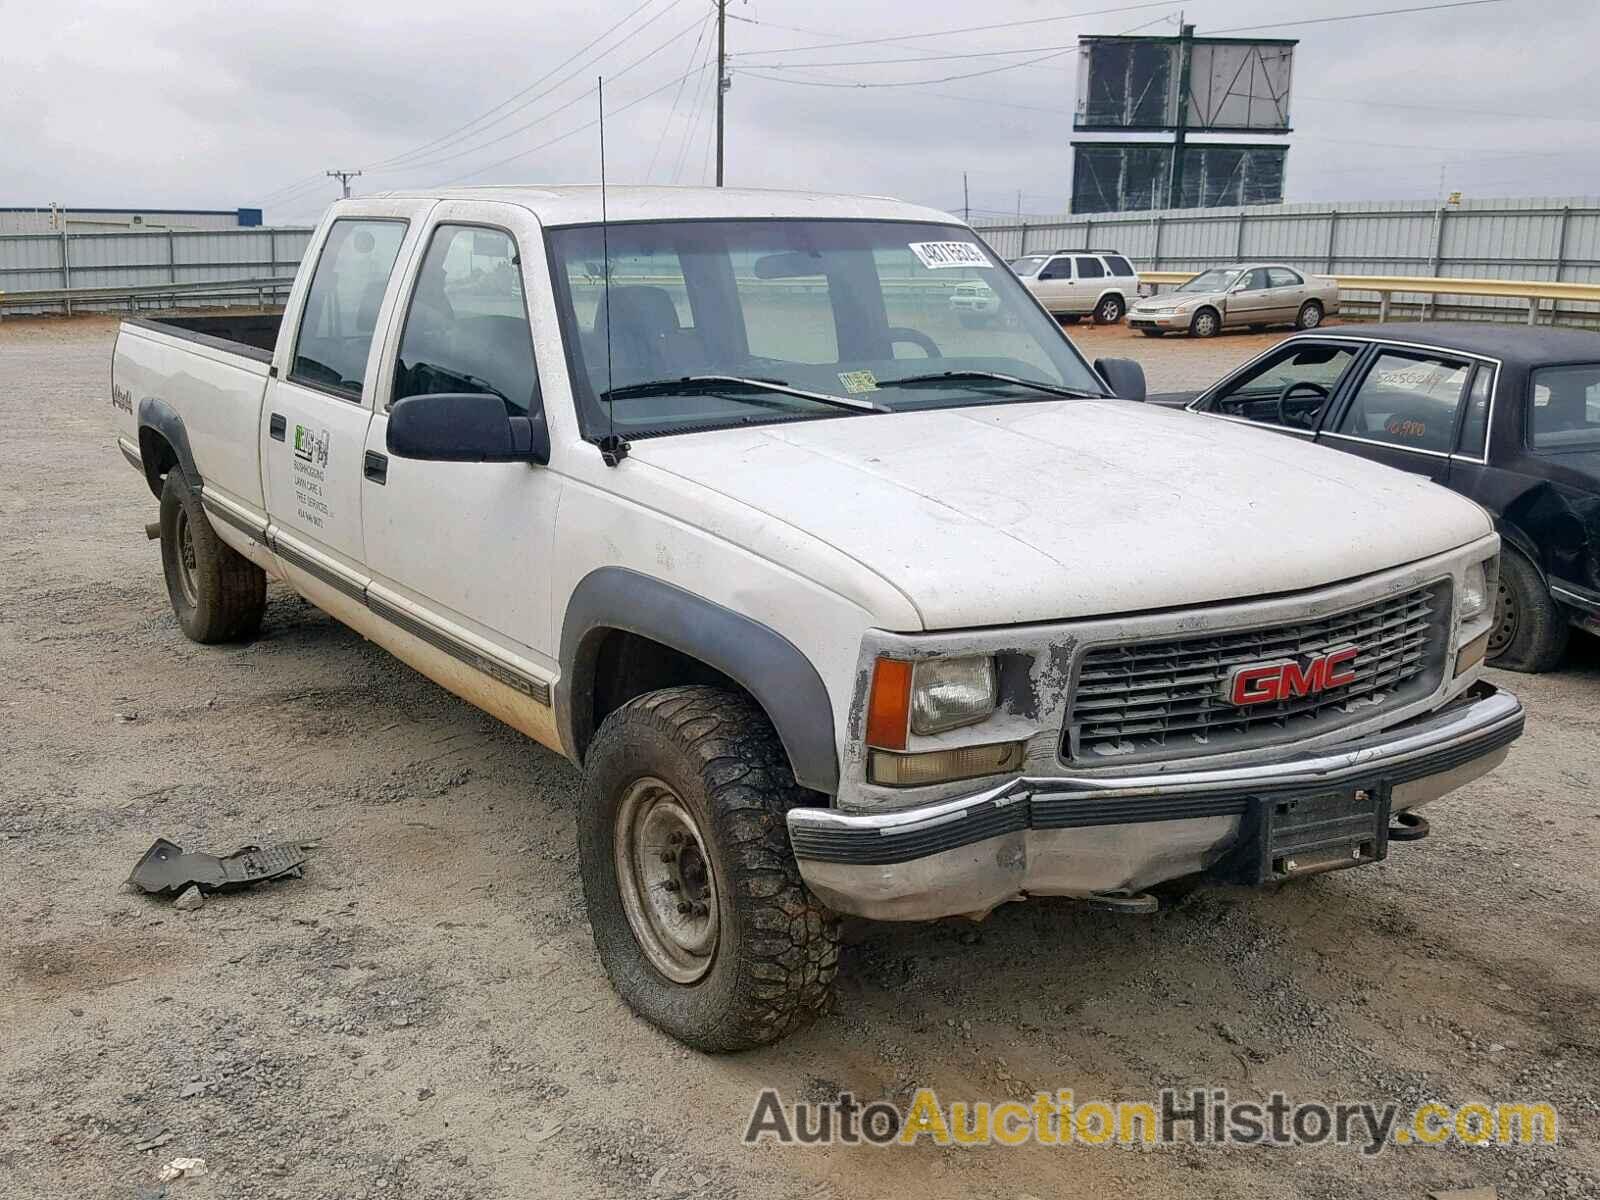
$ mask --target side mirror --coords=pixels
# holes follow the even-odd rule
[[[1248,290],[1250,286],[1250,280],[1246,279],[1238,282],[1229,289],[1231,293],[1236,293]]]
[[[433,461],[474,462],[522,462],[549,463],[550,447],[548,431],[542,411],[532,416],[508,416],[503,400],[487,393],[449,393],[407,397],[395,403],[389,412],[385,447],[396,457]]]
[[[1147,395],[1146,379],[1140,364],[1134,360],[1121,358],[1103,358],[1095,361],[1094,368],[1107,383],[1116,397],[1132,401],[1143,402]]]

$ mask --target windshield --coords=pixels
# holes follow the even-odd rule
[[[1046,387],[1104,395],[1106,388],[1014,277],[971,232],[960,227],[902,222],[778,220],[708,220],[611,224],[606,231],[610,266],[609,367],[604,292],[606,251],[599,226],[559,227],[548,234],[553,275],[583,431],[591,439],[609,431],[608,408],[614,410],[615,431],[625,439],[797,419],[837,419],[872,413],[1049,399]],[[982,305],[975,308],[958,289],[979,279],[988,287]]]
[[[1600,364],[1582,364],[1537,369],[1533,373],[1527,425],[1529,440],[1534,448],[1542,450],[1582,449],[1591,451],[1600,445]]]
[[[1203,272],[1175,289],[1180,292],[1215,292],[1224,290],[1238,273],[1236,270],[1215,268]]]
[[[1029,256],[1012,260],[1007,264],[1018,277],[1030,277],[1036,274],[1046,260],[1048,256]]]

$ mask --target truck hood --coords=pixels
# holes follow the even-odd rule
[[[900,590],[930,629],[1001,625],[1187,606],[1313,588],[1414,561],[1486,536],[1493,526],[1479,507],[1422,478],[1283,435],[1201,415],[1122,401],[1066,400],[819,420],[640,440],[633,445],[632,460],[673,474],[825,542]],[[804,575],[803,561],[785,564]]]

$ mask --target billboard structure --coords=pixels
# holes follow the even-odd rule
[[[1295,39],[1194,38],[1192,26],[1185,25],[1179,37],[1082,37],[1074,128],[1079,133],[1171,133],[1170,142],[1074,142],[1073,212],[1086,212],[1225,204],[1275,203],[1282,199],[1287,147],[1260,143],[1187,143],[1189,133],[1283,136],[1290,132],[1289,106]]]

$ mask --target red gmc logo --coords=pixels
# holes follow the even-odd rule
[[[1297,660],[1286,660],[1234,668],[1224,680],[1222,695],[1231,704],[1241,707],[1307,696],[1338,686],[1354,682],[1358,678],[1353,664],[1358,652],[1356,646],[1341,646],[1320,655],[1304,656]]]

